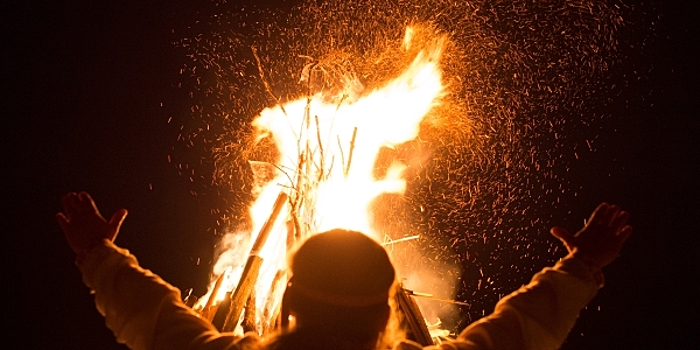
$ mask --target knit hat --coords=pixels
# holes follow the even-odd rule
[[[354,308],[386,304],[388,299],[390,290],[395,278],[394,268],[384,248],[369,237],[359,232],[336,229],[312,236],[297,250],[291,262],[292,276],[290,286],[295,292],[309,300],[333,306]]]

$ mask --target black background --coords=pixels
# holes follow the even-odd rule
[[[120,349],[95,309],[53,216],[60,208],[60,196],[70,191],[85,190],[93,194],[105,215],[123,206],[131,210],[117,243],[134,251],[140,262],[180,288],[205,285],[215,237],[209,228],[216,226],[218,199],[205,180],[192,182],[168,162],[181,126],[187,123],[189,107],[185,92],[174,88],[184,57],[172,44],[172,29],[186,27],[189,13],[202,5],[193,0],[185,4],[173,1],[120,3],[79,1],[66,4],[3,4],[1,69],[4,177],[2,232],[4,243],[2,288],[4,302],[3,341],[26,349]],[[585,310],[565,349],[614,349],[641,348],[692,349],[700,347],[700,281],[696,219],[700,213],[697,160],[700,129],[697,89],[697,28],[689,1],[660,3],[656,7],[661,19],[653,46],[642,59],[655,67],[645,81],[634,86],[650,98],[619,111],[636,115],[619,124],[598,167],[620,168],[612,159],[624,157],[625,170],[615,176],[589,179],[587,197],[619,202],[632,211],[635,234],[619,260],[606,272],[608,284],[597,298],[602,311]],[[585,208],[576,214],[584,216],[590,208]]]

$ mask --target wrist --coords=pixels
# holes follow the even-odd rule
[[[88,254],[92,251],[99,246],[103,245],[105,243],[105,239],[101,239],[90,243],[86,245],[82,248],[77,251],[75,261],[76,265],[80,265]]]
[[[591,275],[598,285],[602,287],[604,283],[604,278],[602,273],[600,264],[596,263],[594,259],[587,255],[582,253],[576,250],[568,254],[570,257],[579,261],[583,263],[588,269]]]
[[[569,256],[578,260],[586,264],[592,271],[595,270],[600,270],[601,268],[599,264],[594,261],[596,260],[592,258],[588,255],[583,253],[577,250],[573,250],[575,251],[569,253]]]

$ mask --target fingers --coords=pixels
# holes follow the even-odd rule
[[[597,225],[605,221],[610,207],[607,203],[603,202],[604,203],[599,204],[597,208],[594,210],[589,219],[586,223],[586,226],[593,225]]]
[[[78,194],[78,197],[81,203],[81,206],[85,209],[97,209],[93,199],[92,200],[91,196],[86,192],[83,191]]]
[[[81,191],[78,195],[78,196],[81,201],[88,202],[93,202],[92,198],[91,197],[87,192],[83,191]]]
[[[613,224],[621,210],[619,206],[615,205],[611,205],[606,215],[606,218],[604,222],[606,226],[614,227]]]
[[[112,215],[111,219],[110,217],[109,225],[115,227],[115,228],[119,228],[124,220],[128,214],[128,211],[125,209],[120,209]]]
[[[561,227],[553,227],[550,229],[550,233],[564,244],[568,250],[571,250],[575,245],[573,242],[573,236],[565,229]]]
[[[624,211],[617,205],[610,205],[606,203],[601,203],[594,211],[586,225],[599,225],[611,228],[615,231],[617,231],[625,225],[630,216],[628,212]]]
[[[82,191],[79,193],[71,192],[62,197],[61,201],[63,205],[65,217],[70,221],[78,216],[95,215],[100,219],[104,220],[92,198],[87,192]]]
[[[611,227],[617,230],[624,227],[626,223],[630,216],[630,214],[629,213],[625,211],[621,211],[613,220],[611,224]]]
[[[108,223],[113,233],[113,237],[107,237],[111,240],[114,241],[119,232],[120,228],[128,213],[127,209],[120,209],[112,215]]]
[[[66,217],[70,218],[75,215],[78,211],[79,203],[78,196],[74,191],[63,196],[61,200],[64,210]]]
[[[78,198],[80,202],[80,207],[81,211],[88,213],[95,213],[99,215],[101,218],[101,215],[95,203],[91,197],[87,192],[82,191],[78,194]]]
[[[69,218],[75,215],[80,213],[91,212],[98,212],[95,204],[89,194],[83,191],[79,193],[71,192],[62,197],[62,202],[66,216]]]
[[[624,227],[630,215],[627,211],[623,211],[618,205],[609,205],[606,203],[601,203],[596,209],[591,216],[588,223],[599,225],[613,229],[616,235],[620,229]]]
[[[632,226],[628,225],[625,225],[620,231],[618,235],[620,244],[621,245],[628,239],[631,234],[632,234],[633,230]]]
[[[66,232],[67,231],[69,227],[68,228],[69,223],[68,219],[64,214],[59,212],[59,213],[56,214],[56,218],[59,225],[61,227],[62,231]]]

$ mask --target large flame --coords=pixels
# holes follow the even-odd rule
[[[272,136],[279,152],[279,158],[274,165],[275,173],[274,179],[264,185],[250,211],[253,223],[253,236],[257,233],[270,214],[270,209],[281,190],[290,195],[297,230],[310,234],[340,228],[363,232],[378,240],[382,237],[372,226],[373,218],[369,208],[372,200],[384,193],[402,194],[407,186],[403,175],[406,165],[395,161],[381,178],[376,178],[375,168],[380,150],[384,147],[393,147],[417,138],[421,121],[438,102],[444,88],[439,63],[445,44],[445,38],[436,38],[423,42],[422,50],[411,44],[414,39],[414,29],[407,28],[402,48],[407,52],[414,53],[415,57],[401,74],[378,89],[359,95],[357,87],[363,85],[353,77],[344,79],[342,92],[335,96],[330,96],[328,91],[318,91],[304,98],[263,110],[253,123],[260,137]],[[285,268],[289,225],[283,224],[290,219],[284,214],[278,221],[260,255],[264,261],[256,289],[258,310],[262,310],[265,302],[279,297],[268,295],[277,273]],[[245,259],[245,254],[223,254],[213,272],[218,275],[226,273],[225,281],[216,299],[222,299],[226,290],[230,290],[239,278]],[[315,67],[307,66],[303,80],[309,84]],[[200,300],[209,300],[208,294]]]

